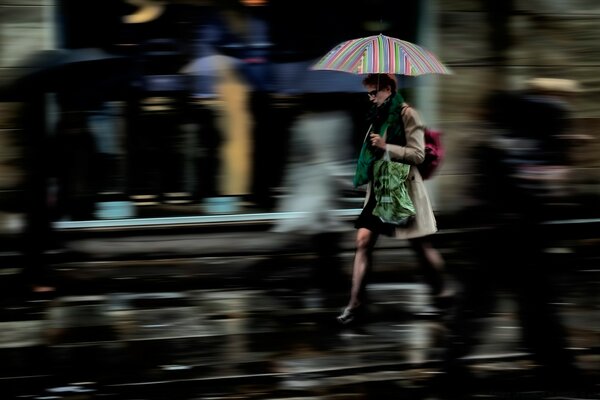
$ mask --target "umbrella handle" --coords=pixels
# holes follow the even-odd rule
[[[370,131],[372,130],[370,129],[374,126],[373,125],[372,123],[367,130],[367,131],[363,140],[363,144],[364,144],[368,136]]]

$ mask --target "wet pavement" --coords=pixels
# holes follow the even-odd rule
[[[419,283],[374,284],[370,288],[374,304],[371,322],[359,327],[341,328],[332,323],[338,309],[321,307],[317,296],[292,290],[275,293],[249,289],[223,290],[211,289],[176,292],[122,293],[99,295],[65,296],[28,305],[29,319],[3,321],[0,343],[3,362],[1,371],[3,391],[19,398],[225,399],[360,398],[413,398],[424,383],[438,371],[435,351],[443,330],[439,320],[427,312],[426,289]],[[498,374],[500,379],[518,376],[522,381],[529,371],[526,353],[518,353],[518,329],[508,299],[490,321],[491,327],[483,345],[472,358],[473,367],[483,376]],[[597,309],[565,304],[563,310],[581,365],[592,372],[597,372],[599,325]]]
[[[276,268],[264,286],[249,285],[245,277],[259,261],[271,257],[268,250],[277,248],[277,237],[263,232],[210,233],[206,236],[169,234],[78,239],[70,242],[70,247],[87,256],[55,264],[63,281],[54,296],[5,296],[0,313],[0,399],[319,399],[437,399],[429,392],[431,379],[439,375],[439,353],[444,321],[428,307],[428,292],[415,273],[413,256],[406,248],[384,240],[376,254],[378,269],[369,290],[372,303],[369,321],[357,327],[339,327],[334,320],[346,300],[344,293],[332,299],[318,290],[310,275],[315,259],[305,248],[289,248],[286,254],[275,259]],[[600,387],[559,391],[543,390],[533,383],[531,361],[519,345],[519,326],[510,296],[504,295],[490,322],[482,344],[468,360],[481,384],[473,390],[473,399],[600,399]],[[580,252],[565,258],[569,264],[555,273],[560,292],[559,309],[568,331],[569,343],[576,354],[579,365],[595,379],[600,376],[600,271],[596,251]],[[464,262],[458,246],[450,239],[439,248],[455,267]],[[352,241],[343,240],[341,259],[348,282],[352,255]],[[547,249],[559,259],[565,257],[565,247]],[[222,243],[236,243],[237,252],[224,252]],[[9,289],[9,270],[5,268],[4,289]],[[591,249],[586,241],[581,248]]]

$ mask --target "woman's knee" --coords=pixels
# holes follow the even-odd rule
[[[373,244],[373,237],[371,232],[367,230],[362,230],[362,229],[358,231],[356,238],[355,245],[358,250],[368,250]]]

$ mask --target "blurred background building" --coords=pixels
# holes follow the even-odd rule
[[[28,91],[37,95],[39,124],[32,128],[44,138],[63,137],[56,142],[70,150],[61,154],[64,169],[80,171],[69,176],[47,169],[47,201],[67,204],[51,217],[65,221],[272,211],[273,198],[284,192],[282,174],[286,160],[290,126],[298,111],[298,96],[308,92],[346,92],[349,110],[359,119],[366,100],[358,76],[308,73],[307,67],[341,40],[381,33],[418,43],[436,53],[453,70],[453,75],[412,78],[402,82],[410,100],[421,110],[426,122],[443,130],[447,156],[439,174],[428,183],[438,215],[460,215],[470,172],[467,156],[470,145],[481,133],[482,100],[493,89],[519,89],[534,77],[563,78],[577,81],[579,90],[570,92],[574,121],[569,143],[575,168],[572,189],[579,199],[591,205],[600,193],[600,115],[598,67],[600,60],[600,7],[595,0],[561,1],[554,0],[490,2],[445,0],[399,1],[392,0],[330,1],[300,0],[240,1],[178,0],[164,1],[136,0],[0,0],[0,80],[3,88],[0,109],[0,224],[4,230],[20,230],[27,169],[21,111],[31,98],[23,95]],[[47,67],[33,56],[47,50],[64,49],[72,51],[93,48],[101,51],[105,58],[120,57],[128,61],[115,68],[81,69],[48,78],[54,85],[35,84],[12,87],[16,79]],[[343,141],[357,149],[363,133],[350,131]],[[79,124],[65,133],[59,121],[76,114],[69,122]],[[54,166],[52,147],[41,147],[51,158],[46,167]],[[348,181],[353,170],[349,159]],[[208,57],[209,62],[193,64]],[[83,79],[69,83],[75,76]]]
[[[487,237],[471,227],[491,227],[506,214],[490,222],[472,214],[478,143],[492,132],[485,120],[491,115],[528,118],[528,113],[486,109],[490,92],[528,88],[533,110],[569,110],[570,126],[547,145],[550,152],[566,149],[568,168],[524,164],[519,184],[539,181],[543,199],[554,201],[545,247],[539,266],[556,280],[570,341],[589,370],[598,373],[598,235],[600,184],[600,3],[596,0],[322,0],[0,0],[0,301],[1,341],[0,394],[15,385],[21,399],[45,392],[44,398],[86,398],[78,384],[69,385],[74,393],[57,394],[67,382],[100,383],[101,395],[130,390],[131,398],[139,398],[138,383],[154,399],[210,388],[203,398],[222,398],[220,391],[264,395],[262,382],[277,390],[272,397],[322,395],[337,385],[351,399],[373,389],[375,399],[388,397],[400,377],[413,392],[412,366],[431,376],[429,359],[437,357],[444,329],[434,322],[441,316],[427,306],[427,292],[414,273],[417,260],[407,245],[382,237],[373,287],[374,322],[365,334],[328,334],[346,294],[340,283],[348,284],[355,239],[350,221],[360,211],[364,193],[351,187],[354,163],[365,132],[357,130],[369,102],[358,76],[334,71],[309,71],[310,65],[343,40],[381,33],[416,43],[435,52],[454,74],[398,79],[404,94],[430,125],[442,131],[446,152],[440,171],[427,183],[441,230],[433,239],[458,279],[482,265],[471,250]],[[512,305],[503,299],[480,354],[493,356],[480,372],[502,371],[498,396],[530,367],[515,355],[520,333]],[[544,149],[531,146],[519,153],[530,141],[510,147],[511,167],[516,159],[535,162]],[[534,125],[535,132],[558,131],[557,115]],[[507,257],[505,236],[491,247]],[[121,387],[106,384],[114,377]],[[357,373],[365,376],[349,385]],[[533,125],[529,119],[516,127]]]

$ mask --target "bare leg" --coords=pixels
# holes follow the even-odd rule
[[[430,287],[431,293],[434,297],[444,296],[448,294],[448,289],[444,275],[445,271],[445,265],[444,260],[439,251],[433,247],[430,241],[426,238],[417,238],[413,239],[410,239],[410,244],[415,251],[419,262],[419,265],[423,272],[425,282]]]
[[[357,232],[356,243],[356,250],[353,264],[352,285],[350,299],[347,308],[352,309],[358,307],[364,298],[365,290],[367,281],[367,277],[371,269],[372,252],[378,237],[378,235],[367,229],[363,228],[359,228]]]

